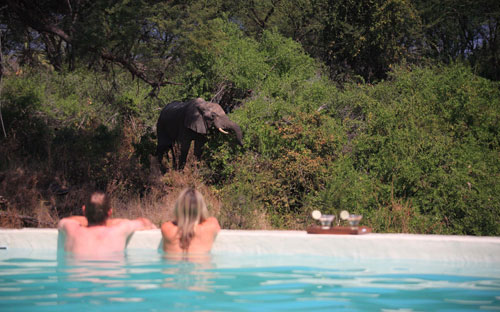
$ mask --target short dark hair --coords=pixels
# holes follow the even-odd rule
[[[97,225],[103,224],[108,218],[108,213],[111,208],[109,199],[104,192],[98,191],[92,193],[85,207],[85,215],[88,221],[88,226]]]

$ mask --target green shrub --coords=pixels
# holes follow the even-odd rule
[[[92,72],[80,71],[64,73],[56,73],[31,71],[21,76],[8,76],[4,81],[2,96],[2,113],[7,131],[7,138],[1,137],[3,150],[1,158],[3,169],[7,169],[10,162],[13,166],[20,163],[30,166],[41,166],[49,173],[60,172],[69,183],[95,183],[105,189],[108,183],[116,183],[117,171],[124,159],[131,159],[133,154],[133,143],[138,142],[155,123],[157,116],[157,101],[145,98],[147,88],[133,83],[129,76],[116,72],[113,77]],[[146,157],[143,146],[138,144],[138,152],[143,161]]]
[[[352,97],[369,98],[359,104],[362,127],[356,128],[353,143],[353,155],[357,170],[368,173],[371,178],[381,182],[378,199],[386,203],[391,203],[391,196],[408,202],[416,213],[445,224],[443,231],[447,233],[485,235],[499,232],[498,214],[493,207],[495,201],[496,184],[500,163],[494,155],[498,155],[498,122],[500,115],[500,94],[496,84],[473,75],[470,70],[460,65],[429,69],[416,68],[411,71],[399,69],[393,74],[393,80],[378,85],[351,89]],[[349,104],[340,102],[336,111]],[[491,168],[488,173],[484,168]]]
[[[317,65],[313,59],[306,55],[299,43],[284,37],[275,31],[265,31],[259,41],[253,39],[244,35],[243,31],[235,24],[221,19],[215,19],[200,27],[190,35],[186,48],[186,62],[182,98],[202,97],[209,100],[230,88],[234,88],[246,91],[251,90],[276,97],[280,96],[290,98],[290,92],[301,86],[302,82],[314,78],[317,70]]]
[[[48,152],[46,142],[52,137],[52,132],[47,123],[47,118],[39,113],[43,105],[45,86],[32,76],[27,79],[5,79],[2,94],[2,117],[7,134],[7,139],[2,134],[0,141],[3,144],[8,145],[9,150],[2,154],[0,158],[5,166],[14,158],[23,159],[38,159],[46,157]],[[15,140],[9,141],[10,137],[15,137]]]
[[[230,193],[237,189],[247,190],[240,197],[244,201],[264,208],[273,226],[279,228],[302,228],[310,221],[310,210],[319,209],[325,213],[337,213],[341,210],[364,214],[363,224],[373,227],[375,231],[396,232],[496,235],[500,232],[498,182],[500,167],[498,137],[500,110],[500,94],[497,84],[473,75],[468,68],[457,64],[449,67],[396,69],[390,80],[376,85],[350,85],[341,92],[321,79],[306,81],[285,96],[262,95],[255,97],[230,116],[244,128],[245,149],[239,153],[226,149],[218,149],[218,168],[223,174],[217,176],[222,193],[231,198]],[[325,109],[318,113],[315,108],[321,106]]]

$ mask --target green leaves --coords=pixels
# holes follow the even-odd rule
[[[414,68],[411,73],[403,70],[396,71],[393,82],[383,83],[363,92],[375,101],[370,105],[362,105],[363,115],[368,117],[364,128],[358,133],[354,141],[354,155],[357,160],[356,167],[366,172],[384,184],[391,185],[391,193],[380,193],[378,197],[389,204],[394,198],[411,199],[412,207],[417,213],[441,218],[452,233],[486,233],[469,222],[470,215],[480,218],[482,223],[491,229],[499,220],[494,214],[484,215],[482,204],[486,198],[491,198],[491,193],[495,188],[493,180],[498,177],[498,167],[500,163],[492,158],[495,153],[490,148],[497,143],[496,135],[497,120],[500,115],[498,99],[492,101],[490,94],[498,92],[495,85],[473,75],[463,66],[457,65],[433,70]],[[470,168],[494,167],[492,174],[471,175]],[[482,185],[480,189],[472,189],[478,182]],[[492,184],[486,186],[485,181]]]
[[[233,189],[248,189],[245,201],[257,202],[268,211],[273,226],[281,228],[294,227],[307,222],[311,209],[334,213],[343,209],[364,215],[363,223],[373,227],[376,231],[489,235],[499,235],[498,180],[500,173],[498,137],[500,114],[500,96],[498,85],[473,75],[469,69],[461,65],[430,68],[395,68],[390,81],[373,85],[352,85],[341,91],[321,80],[302,81],[296,89],[283,89],[274,97],[265,93],[255,97],[232,115],[245,131],[245,150],[231,160],[225,159],[232,173],[218,178],[226,179],[221,192],[230,197]],[[310,108],[326,102],[319,113]]]
[[[184,90],[186,98],[199,96],[209,99],[216,97],[232,88],[243,90],[258,90],[274,96],[285,96],[290,89],[297,87],[301,82],[314,76],[317,67],[313,59],[307,56],[299,44],[273,31],[265,31],[261,39],[257,40],[245,36],[243,32],[236,24],[220,19],[215,19],[199,26],[196,30],[191,33],[187,45],[185,82],[186,86]]]

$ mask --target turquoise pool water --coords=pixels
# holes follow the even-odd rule
[[[469,264],[444,262],[379,260],[350,261],[318,256],[241,255],[216,254],[209,257],[194,257],[190,259],[172,259],[150,250],[131,250],[123,257],[98,261],[81,261],[62,255],[57,258],[38,252],[6,251],[0,259],[0,311],[350,311],[459,311],[500,310],[500,267],[494,263]]]

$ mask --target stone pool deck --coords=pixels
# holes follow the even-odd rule
[[[212,252],[216,254],[220,253],[245,254],[307,255],[330,256],[349,259],[414,259],[444,261],[500,263],[500,237],[447,236],[443,235],[385,234],[372,233],[361,235],[334,235],[308,234],[304,231],[257,231],[235,230],[222,230],[216,240]],[[12,250],[28,250],[48,252],[57,252],[58,231],[54,229],[28,229],[0,229],[0,253]],[[158,249],[161,242],[161,235],[160,230],[137,231],[129,241],[127,249]]]

